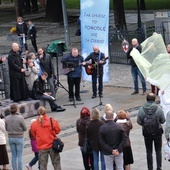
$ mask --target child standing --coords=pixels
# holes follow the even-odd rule
[[[29,164],[26,165],[26,167],[28,170],[32,170],[32,166],[36,164],[36,163],[39,159],[38,158],[38,153],[37,144],[36,140],[31,133],[31,130],[29,130],[29,135],[31,144],[32,150],[33,151],[35,156],[34,157]],[[36,119],[32,119],[31,122],[32,124],[34,121],[38,121]],[[40,166],[38,162],[38,169],[40,169]]]

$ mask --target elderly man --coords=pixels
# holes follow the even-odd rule
[[[91,69],[93,69],[92,76],[92,85],[93,93],[92,98],[96,98],[97,92],[97,78],[98,80],[98,91],[99,97],[103,97],[103,65],[107,62],[105,61],[105,57],[104,53],[100,52],[99,47],[95,45],[94,47],[93,45],[93,52],[88,56],[86,56],[88,57],[84,60],[87,61],[91,60],[92,61],[92,65],[95,65],[95,67]],[[91,66],[89,64],[88,66],[89,70]]]
[[[116,168],[116,169],[123,170],[123,148],[128,138],[121,126],[121,125],[113,121],[113,113],[111,110],[106,113],[106,117],[107,121],[100,127],[99,132],[99,142],[101,147],[104,154],[105,163],[106,167],[106,170],[113,170],[113,163],[115,160]]]
[[[21,58],[19,54],[19,45],[17,43],[13,43],[12,45],[12,49],[9,54],[8,59],[9,70],[10,84],[10,98],[15,102],[19,102],[19,101],[27,99],[29,96],[29,92],[25,78],[24,72],[25,74],[25,69],[23,67],[23,60],[25,60]]]
[[[139,93],[138,80],[138,75],[141,81],[143,91],[142,95],[145,95],[146,93],[146,83],[144,78],[137,66],[135,62],[130,54],[130,53],[134,47],[135,48],[140,52],[142,51],[142,49],[138,42],[139,41],[135,38],[133,38],[132,41],[132,46],[127,53],[127,59],[130,59],[131,68],[131,72],[134,83],[134,92],[130,95],[134,95]]]
[[[82,70],[82,66],[80,65],[85,65],[85,63],[83,57],[78,54],[78,50],[77,48],[73,48],[70,54],[66,56],[61,59],[61,63],[63,63],[63,66],[67,68],[69,72],[67,74],[67,79],[69,91],[69,100],[72,101],[73,101],[74,97],[74,95],[77,101],[81,101],[80,92],[80,85]],[[75,86],[75,95],[74,93],[73,91],[74,86]]]

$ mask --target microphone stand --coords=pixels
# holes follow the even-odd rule
[[[102,98],[100,94],[99,95],[99,104],[91,108],[93,109],[99,106],[100,106],[100,110],[101,110],[101,106],[106,106],[104,105],[103,105],[102,101],[101,97]],[[99,85],[99,80],[98,80],[100,76],[99,71],[99,63],[100,59],[97,63],[97,80]]]

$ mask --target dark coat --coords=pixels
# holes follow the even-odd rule
[[[90,116],[86,116],[88,117],[80,118],[78,119],[76,123],[76,127],[78,134],[78,140],[79,138],[78,144],[79,146],[83,146],[85,137],[86,125],[86,123],[87,125],[90,120]]]
[[[105,123],[103,121],[97,120],[91,120],[88,124],[88,128],[87,132],[88,140],[93,150],[98,151],[100,151],[100,148],[98,135],[100,126],[101,126]]]
[[[25,74],[21,72],[22,67],[23,69],[22,59],[19,54],[11,50],[8,57],[9,72],[10,82],[10,95],[12,100],[16,101],[26,99],[29,97],[29,92],[25,78]]]
[[[126,136],[125,132],[121,126],[117,123],[116,123],[112,120],[108,120],[107,122],[100,127],[99,132],[99,139],[100,145],[105,156],[106,155],[112,155],[112,151],[115,149],[117,149],[119,152],[120,154],[123,150],[123,148],[127,140],[127,134]]]
[[[99,61],[99,54],[97,54],[93,52],[92,53],[91,52],[89,56],[86,56],[88,57],[84,60],[87,61],[92,60],[92,64],[94,64]],[[106,62],[103,64],[99,64],[99,75],[103,75],[103,66]],[[105,58],[105,57],[104,53],[100,52],[100,60],[106,59]],[[95,72],[94,70],[93,75],[97,75],[97,69],[95,69]]]
[[[42,94],[43,96],[43,94],[45,91],[45,81],[41,79],[41,76],[40,76],[34,81],[32,91],[32,98],[35,99],[39,99]]]
[[[70,54],[66,56],[61,59],[61,64],[62,62],[64,67],[65,65],[67,68],[67,63],[69,62],[73,63],[73,66],[74,70],[69,72],[67,75],[69,77],[74,77],[72,78],[81,77],[82,73],[82,66],[79,64],[81,63],[85,60],[84,59],[82,56],[78,55],[77,57],[73,57],[71,53]],[[76,65],[74,68],[74,64]]]
[[[43,69],[41,70],[47,73],[48,73],[48,78],[52,77],[53,74],[54,76],[54,68],[52,60],[50,55],[46,53],[45,52],[43,56],[40,60],[39,58],[41,68]]]
[[[23,34],[27,35],[28,27],[27,29],[27,25],[24,21],[22,24],[18,24],[17,22],[16,27],[16,32],[19,37],[20,35],[21,34],[25,33]]]
[[[36,28],[33,24],[31,27],[30,25],[28,32],[30,39],[35,39],[36,37],[36,32],[37,34]]]
[[[128,50],[127,55],[127,59],[130,59],[130,65],[133,67],[137,67],[136,63],[135,62],[132,57],[131,55],[130,57],[131,50],[132,52],[133,47],[132,47]],[[143,48],[139,45],[135,48],[141,53],[142,49]]]

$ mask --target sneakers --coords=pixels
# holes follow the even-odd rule
[[[27,170],[32,170],[32,167],[28,164],[26,164],[26,166]]]
[[[134,91],[134,92],[130,94],[133,95],[140,93],[137,91]]]

